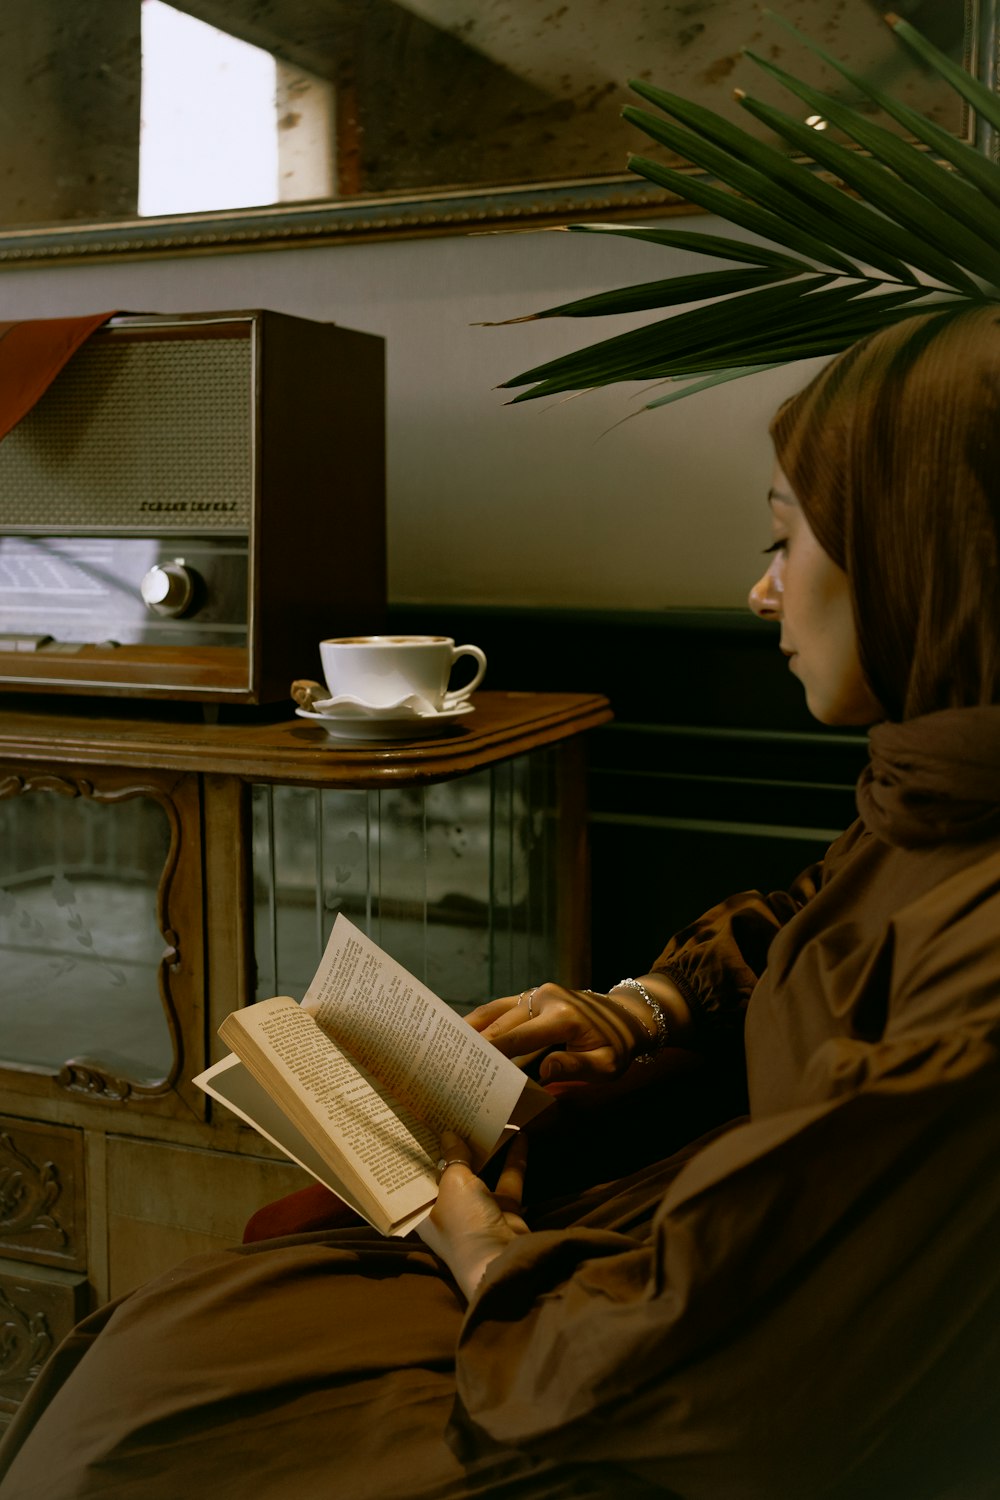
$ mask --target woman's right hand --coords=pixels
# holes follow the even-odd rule
[[[467,1015],[468,1023],[507,1056],[520,1058],[545,1053],[539,1069],[540,1082],[612,1079],[625,1071],[638,1053],[649,1050],[653,1020],[640,1021],[631,996],[624,992],[613,1000],[607,995],[589,990],[574,990],[555,983],[544,983],[518,996],[503,997],[484,1004]],[[640,999],[638,1003],[648,1015],[648,1009]]]

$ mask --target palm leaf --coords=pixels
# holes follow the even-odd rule
[[[678,96],[632,81],[633,90],[665,112],[685,120],[690,129],[680,130],[632,106],[625,106],[622,116],[659,142],[727,182],[713,147],[741,158],[781,190],[781,205],[774,210],[794,222],[812,224],[815,208],[827,214],[825,233],[838,248],[855,259],[865,259],[898,279],[916,279],[904,260],[913,253],[912,237],[810,172],[804,173],[788,157],[701,105],[689,108]]]
[[[960,260],[968,264],[968,256],[949,256],[938,248],[942,237],[950,233],[952,225],[946,218],[881,167],[861,157],[859,153],[819,137],[814,129],[795,120],[783,112],[742,93],[739,98],[740,105],[800,151],[808,150],[819,163],[837,173],[845,184],[880,204],[884,214],[890,214],[908,231],[911,242],[910,259],[913,265],[941,283],[974,296],[979,290],[977,283],[961,269]],[[982,250],[980,244],[974,257],[978,266]]]
[[[671,355],[653,372],[662,376],[691,375],[729,366],[740,360],[748,362],[789,360],[793,349],[803,351],[793,357],[803,358],[826,352],[831,341],[843,341],[844,326],[849,326],[855,339],[887,323],[894,316],[910,316],[912,309],[910,305],[919,294],[911,288],[873,298],[855,296],[849,299],[842,288],[835,288],[833,293],[815,293],[810,307],[779,309],[772,319],[768,340],[763,346],[758,338],[748,339],[741,331],[719,338],[710,346],[692,355]]]
[[[822,340],[822,353],[843,347],[845,328],[856,338],[885,321],[893,308],[902,307],[923,295],[922,288],[905,288],[870,299],[862,296],[864,285],[830,285],[835,278],[821,276],[746,294],[726,302],[718,302],[603,341],[577,353],[550,361],[504,383],[505,388],[532,383],[533,389],[517,397],[517,401],[626,380],[650,380],[678,374],[701,374],[713,367],[770,362],[789,356],[781,353],[795,339]]]
[[[968,242],[955,237],[951,243],[951,255],[969,256],[967,263],[973,265],[972,256],[985,257],[990,277],[994,282],[1000,275],[1000,254],[996,248],[1000,233],[1000,209],[955,173],[943,170],[924,153],[884,128],[838,106],[829,109],[828,117],[875,159],[891,170],[937,208],[942,210],[972,234]]]
[[[958,175],[974,186],[989,204],[1000,205],[1000,177],[994,165],[972,146],[870,82],[806,36],[788,20],[769,11],[764,14],[775,20],[833,69],[840,73],[858,92],[866,96],[885,114],[896,121],[915,139],[953,167]]]
[[[1000,273],[1000,261],[988,243],[953,220],[951,206],[941,215],[929,212],[924,190],[919,191],[900,180],[900,163],[905,160],[924,185],[934,176],[946,183],[950,175],[886,131],[867,122],[857,112],[805,84],[750,51],[746,54],[765,71],[850,135],[871,154],[875,162],[822,137],[815,131],[761,105],[752,111],[760,117],[781,117],[784,122],[780,131],[787,138],[806,142],[814,159],[836,170],[844,181],[881,205],[883,211],[916,235],[925,237],[951,262],[967,266],[991,281]],[[749,109],[751,101],[745,97],[739,102]]]
[[[898,38],[972,106],[976,113],[996,128],[1000,128],[1000,99],[965,70],[937,48],[909,23],[897,16],[889,14],[884,17]]]
[[[835,251],[819,234],[802,232],[752,201],[640,156],[630,156],[628,164],[630,170],[686,198],[713,213],[799,254],[818,261],[823,265],[847,274],[854,274],[858,267]]]
[[[780,361],[772,364],[735,366],[723,369],[712,374],[703,379],[693,381],[674,391],[646,403],[643,410],[652,410],[674,402],[687,396],[732,380],[773,368],[779,368],[784,361]]]
[[[609,379],[637,378],[627,372],[649,367],[670,348],[677,355],[699,352],[709,339],[723,340],[732,330],[734,314],[733,301],[738,305],[740,326],[744,329],[764,330],[788,303],[823,285],[829,285],[834,278],[819,274],[803,280],[744,294],[730,301],[718,302],[603,340],[581,351],[549,361],[503,383],[505,388],[558,379],[560,389],[566,390],[604,383]]]
[[[557,316],[594,316],[639,311],[720,297],[761,285],[787,280],[799,272],[791,270],[760,267],[753,269],[701,273],[631,286],[590,296],[517,318],[504,320],[508,324],[542,319]],[[481,326],[499,326],[494,323]]]
[[[723,258],[756,265],[801,272],[812,272],[815,266],[802,260],[791,257],[766,247],[693,231],[671,230],[658,227],[631,226],[597,223],[579,223],[566,226],[569,232],[607,234],[649,242],[671,248],[685,249],[710,257]]]
[[[742,107],[838,178],[850,194],[708,109],[645,83],[632,84],[636,93],[671,119],[631,106],[626,118],[701,170],[693,176],[637,155],[629,160],[630,170],[767,242],[763,244],[654,226],[573,225],[578,232],[614,234],[749,264],[758,269],[679,276],[569,302],[537,316],[581,316],[668,307],[695,300],[700,290],[718,299],[549,361],[505,382],[505,388],[526,386],[513,401],[627,381],[682,381],[681,387],[648,401],[650,407],[789,361],[837,353],[862,336],[923,308],[943,312],[985,301],[1000,302],[1000,168],[889,95],[859,79],[832,58],[827,60],[934,154],[918,149],[841,101],[824,94],[751,52],[750,60],[847,135],[861,150],[840,146],[786,113],[743,95]],[[928,67],[998,126],[1000,102],[908,25],[893,18],[894,31]]]

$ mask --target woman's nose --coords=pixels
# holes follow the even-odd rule
[[[766,619],[777,619],[780,615],[782,587],[780,578],[776,576],[775,562],[773,562],[751,589],[748,598],[749,607],[758,617]]]

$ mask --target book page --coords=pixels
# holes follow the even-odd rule
[[[494,1149],[525,1089],[538,1096],[537,1107],[518,1110],[521,1120],[548,1104],[548,1097],[527,1080],[524,1074],[450,1008],[342,916],[338,915],[320,966],[301,1004],[327,1033],[364,1069],[376,1074],[384,1088],[430,1126],[436,1137],[447,1128],[469,1142],[478,1167]]]
[[[339,1197],[363,1217],[369,1217],[364,1206],[276,1102],[258,1082],[236,1055],[231,1054],[193,1079],[194,1083],[249,1125],[284,1154]],[[428,1201],[420,1210],[393,1226],[388,1232],[398,1236],[410,1232],[430,1211],[434,1199],[428,1193]]]
[[[298,1129],[345,1180],[345,1185],[361,1199],[367,1194],[383,1209],[389,1222],[398,1223],[437,1197],[437,1134],[396,1101],[388,1103],[384,1087],[342,1052],[302,1007],[289,997],[276,997],[226,1017],[219,1032],[258,1080],[262,1082],[261,1052],[268,1070],[281,1081],[280,1091],[268,1084]]]

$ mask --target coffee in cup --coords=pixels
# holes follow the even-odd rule
[[[464,704],[484,677],[487,658],[479,647],[469,644],[457,645],[452,638],[424,635],[381,635],[327,639],[320,643],[322,666],[331,699],[350,699],[373,709],[386,710],[416,697],[434,711],[446,711]],[[463,656],[473,657],[477,665],[473,680],[456,690],[448,691],[453,665]]]

